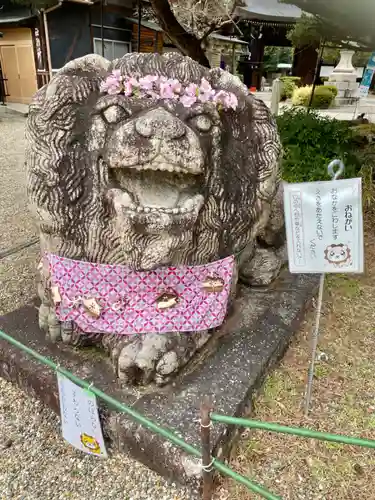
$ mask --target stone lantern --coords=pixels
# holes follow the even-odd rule
[[[357,79],[357,73],[352,63],[352,59],[355,52],[351,50],[340,50],[340,61],[333,71],[329,78],[329,81],[325,84],[337,86],[336,87],[338,91],[337,98],[340,104],[345,103],[345,99],[350,100],[350,98],[354,97],[358,88]]]

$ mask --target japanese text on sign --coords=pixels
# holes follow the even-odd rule
[[[284,185],[284,200],[288,247],[289,267],[291,272],[296,273],[351,272],[363,272],[363,233],[361,191],[361,179],[348,179],[323,182]]]
[[[98,414],[98,410],[95,396],[89,393],[58,373],[58,381],[60,405],[62,431],[63,437],[72,445],[84,452],[90,454],[103,457],[107,457],[105,446]]]

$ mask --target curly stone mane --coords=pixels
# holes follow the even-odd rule
[[[189,58],[174,53],[165,55],[133,53],[111,63],[98,56],[92,55],[73,61],[60,70],[50,83],[39,91],[31,104],[27,126],[28,149],[26,162],[28,169],[28,191],[32,209],[40,225],[42,248],[66,257],[108,263],[120,263],[147,269],[160,265],[173,265],[183,263],[204,263],[233,254],[237,254],[254,241],[267,222],[272,201],[278,188],[280,145],[275,123],[264,103],[253,97],[237,77],[218,69],[208,70]],[[159,221],[151,232],[142,230],[142,220],[131,223],[118,220],[112,197],[105,195],[112,182],[107,159],[117,159],[113,146],[125,151],[124,162],[136,147],[138,158],[148,154],[149,145],[144,138],[136,144],[134,137],[119,131],[118,119],[112,119],[119,110],[111,110],[104,119],[102,113],[115,105],[121,109],[121,124],[134,135],[132,121],[156,108],[164,110],[161,123],[165,130],[166,111],[186,124],[191,119],[186,110],[178,108],[177,104],[133,99],[128,101],[122,96],[108,96],[100,93],[100,83],[114,69],[119,69],[122,75],[140,77],[151,74],[179,80],[182,84],[199,83],[204,76],[215,90],[227,90],[237,95],[239,104],[236,110],[210,112],[213,125],[209,132],[196,131],[191,125],[186,125],[190,148],[200,149],[204,161],[199,187],[204,200],[194,221],[175,219],[165,226]],[[180,150],[174,150],[177,157],[184,157],[187,146],[182,144]],[[198,156],[188,152],[189,161]],[[171,147],[178,148],[178,140],[174,140]],[[117,138],[124,138],[123,149]],[[116,134],[116,141],[111,139],[111,134]]]

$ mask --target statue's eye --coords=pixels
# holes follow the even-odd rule
[[[330,254],[331,257],[334,257],[335,256],[335,252],[331,251]]]
[[[123,107],[116,105],[111,105],[103,111],[103,115],[107,122],[112,124],[117,123],[122,120],[126,118],[130,115],[130,112],[126,111]]]
[[[212,126],[212,122],[210,118],[206,115],[202,114],[191,118],[190,123],[196,128],[200,131],[204,132],[208,132],[211,128]]]

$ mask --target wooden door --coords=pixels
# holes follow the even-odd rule
[[[1,62],[3,75],[6,80],[5,83],[5,87],[7,95],[6,100],[10,102],[22,102],[21,87],[18,69],[16,46],[14,45],[4,45],[0,47]]]
[[[19,72],[19,78],[21,90],[21,94],[22,102],[29,103],[32,97],[37,91],[37,80],[36,73],[33,50],[32,46],[26,45],[16,45],[16,50],[17,60]]]

